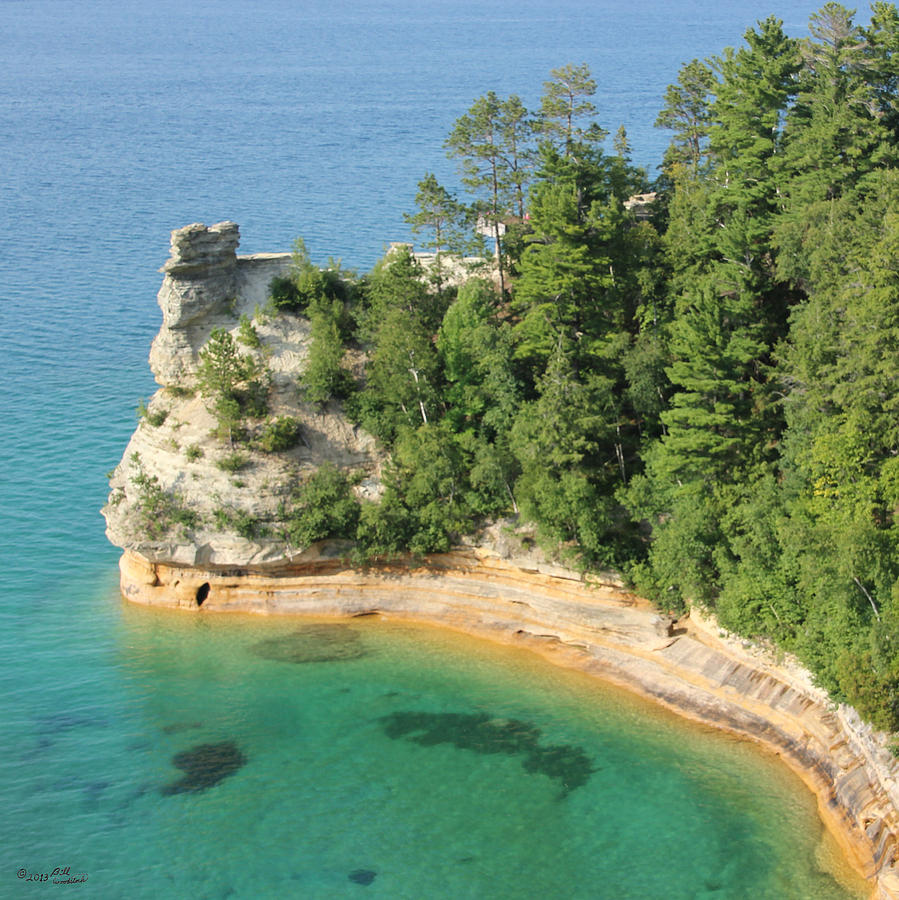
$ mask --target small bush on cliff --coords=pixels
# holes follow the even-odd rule
[[[159,427],[164,423],[168,415],[168,410],[164,409],[160,409],[154,412],[150,411],[144,399],[140,398],[136,411],[139,420],[145,421],[150,425],[154,427]]]
[[[296,445],[300,439],[300,424],[295,418],[288,416],[281,416],[265,423],[261,432],[253,443],[257,448],[269,453],[278,452],[283,452],[290,449]]]
[[[224,471],[232,474],[244,468],[249,463],[249,456],[245,453],[234,451],[215,461],[216,467]]]
[[[166,391],[171,397],[179,399],[184,399],[192,397],[195,393],[194,389],[186,386],[175,384],[177,385],[167,385],[165,389]]]
[[[340,319],[342,304],[334,300],[330,305],[324,303],[310,313],[310,345],[305,367],[300,379],[300,387],[306,401],[323,407],[329,400],[349,397],[354,387],[352,375],[340,365],[345,353],[340,330]]]
[[[259,520],[247,511],[233,508],[219,507],[213,511],[213,517],[217,529],[225,531],[233,531],[243,538],[249,540],[264,536],[265,530]]]
[[[187,528],[195,528],[199,522],[199,515],[194,511],[186,508],[176,491],[167,492],[161,486],[157,476],[148,474],[144,471],[139,454],[135,452],[130,458],[136,472],[130,477],[138,493],[135,505],[143,535],[153,539],[164,537],[176,524]]]
[[[209,340],[200,352],[200,363],[197,373],[198,384],[201,392],[210,402],[209,408],[217,420],[216,436],[231,443],[243,436],[242,421],[245,416],[258,417],[265,415],[267,408],[267,398],[269,386],[264,369],[255,360],[241,354],[232,335],[222,327],[212,330]]]
[[[331,463],[326,463],[293,491],[290,503],[281,508],[281,517],[285,522],[285,536],[291,545],[304,548],[315,542],[329,538],[354,538],[359,515],[359,504],[351,491],[352,480],[347,474],[339,470]]]
[[[340,260],[329,259],[326,267],[320,268],[312,262],[302,238],[296,238],[289,276],[274,277],[270,283],[270,301],[276,309],[310,316],[314,312],[337,301],[340,309],[339,321],[342,337],[347,338],[352,331],[352,321],[347,309],[353,298],[356,273],[343,269]]]
[[[262,342],[250,318],[244,313],[240,318],[238,337],[237,340],[242,344],[253,349],[258,349],[262,346]]]
[[[302,307],[299,291],[290,277],[286,276],[275,276],[269,284],[269,299],[276,311],[282,309],[294,311],[301,311]]]
[[[197,374],[199,386],[204,395],[209,396],[234,393],[239,386],[249,381],[258,374],[258,367],[253,360],[241,354],[232,335],[223,328],[214,328],[199,355],[200,363]]]

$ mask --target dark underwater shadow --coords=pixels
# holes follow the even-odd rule
[[[254,644],[249,648],[251,653],[263,659],[297,664],[347,661],[367,656],[370,652],[361,639],[359,632],[344,624],[317,624],[305,626],[289,634],[264,639]]]
[[[247,758],[233,741],[223,741],[216,743],[200,744],[175,754],[172,758],[173,765],[184,772],[184,776],[180,779],[162,787],[160,792],[165,796],[190,792],[200,792],[217,784],[225,778],[233,774],[246,764]]]
[[[494,718],[485,713],[434,713],[415,711],[399,711],[383,717],[379,720],[386,735],[392,739],[405,739],[424,747],[448,743],[460,749],[482,754],[521,755],[523,769],[530,774],[541,774],[560,781],[562,788],[559,798],[563,799],[572,791],[586,784],[593,772],[598,771],[580,746],[568,745],[540,746],[541,730],[532,724],[514,719]]]

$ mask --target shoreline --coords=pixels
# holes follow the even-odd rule
[[[610,581],[586,581],[576,572],[527,560],[506,560],[478,547],[433,556],[415,566],[399,564],[359,570],[327,555],[275,570],[180,566],[150,561],[134,551],[125,551],[120,561],[122,595],[133,603],[203,612],[236,612],[269,615],[291,614],[348,617],[376,615],[419,622],[529,649],[554,664],[576,669],[646,698],[689,720],[749,738],[780,757],[815,794],[820,817],[852,867],[872,885],[871,898],[899,898],[899,766],[849,707],[835,707],[799,666],[773,659],[765,651],[720,635],[715,623],[693,612],[667,633],[652,605]]]

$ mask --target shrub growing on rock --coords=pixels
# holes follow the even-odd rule
[[[196,527],[200,519],[196,511],[185,508],[181,498],[176,491],[166,491],[161,485],[157,476],[146,474],[139,454],[135,452],[131,457],[135,472],[130,478],[139,493],[134,507],[137,512],[142,533],[149,538],[163,538],[176,524],[187,528]]]
[[[248,511],[232,508],[219,507],[213,511],[213,517],[217,529],[236,532],[240,537],[249,540],[262,536],[264,531],[259,520]]]
[[[165,422],[169,411],[166,409],[161,409],[151,412],[144,399],[140,399],[137,408],[136,412],[139,419],[145,421],[150,425],[154,427],[159,427]]]
[[[232,474],[244,468],[249,463],[249,456],[245,453],[236,451],[226,455],[215,462],[216,467]]]
[[[359,504],[352,492],[350,477],[331,463],[326,463],[293,491],[290,504],[282,507],[281,515],[285,522],[285,536],[293,546],[305,547],[315,542],[329,538],[354,538],[359,515]]]
[[[262,342],[250,318],[244,313],[240,319],[239,331],[237,340],[242,344],[253,349],[258,349],[262,346]]]
[[[280,416],[275,419],[267,421],[254,443],[257,448],[269,453],[276,452],[283,452],[290,449],[296,445],[300,439],[300,424],[295,418],[288,416]]]

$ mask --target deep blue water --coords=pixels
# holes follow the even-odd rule
[[[0,19],[0,563],[3,732],[0,780],[5,798],[0,896],[17,893],[12,874],[18,866],[40,868],[60,855],[73,864],[84,845],[83,865],[123,877],[129,851],[140,861],[134,874],[151,894],[174,895],[134,845],[164,850],[166,830],[133,831],[127,817],[139,790],[176,750],[147,735],[146,708],[171,707],[196,683],[175,668],[156,687],[133,673],[164,665],[168,653],[199,653],[188,637],[174,649],[149,640],[115,594],[117,551],[106,543],[99,509],[106,496],[105,472],[116,464],[135,423],[133,406],[154,389],[145,358],[161,317],[154,301],[171,229],[195,221],[235,220],[241,225],[243,253],[285,249],[301,234],[317,261],[334,255],[353,267],[368,268],[389,241],[408,237],[401,213],[412,210],[416,183],[427,170],[453,186],[455,169],[440,147],[455,118],[490,88],[535,104],[551,67],[588,62],[598,83],[598,119],[610,132],[625,124],[639,164],[656,167],[667,138],[652,127],[665,88],[685,60],[720,52],[756,20],[774,11],[799,35],[817,3],[635,0],[631,3],[517,0],[486,3],[394,0],[219,2],[103,0],[1,0]],[[126,750],[132,737],[142,772],[131,785]],[[224,894],[226,883],[200,879],[197,896]],[[87,833],[98,825],[91,814],[109,821],[105,843]],[[144,896],[107,885],[93,896]],[[165,814],[148,802],[136,814],[154,821]],[[261,894],[284,892],[266,881]],[[330,896],[321,884],[308,895]]]

